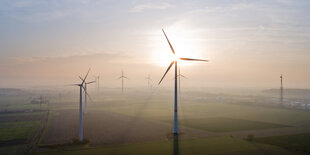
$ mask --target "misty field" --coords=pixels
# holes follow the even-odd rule
[[[19,95],[17,96],[1,96],[0,99],[0,111],[3,112],[13,112],[38,111],[40,110],[40,105],[38,104],[30,104],[32,97],[31,95],[23,95],[19,96]],[[42,108],[46,109],[46,105],[45,106],[43,103]]]
[[[285,125],[284,125],[268,123],[254,121],[242,120],[238,119],[226,118],[217,117],[215,118],[194,118],[190,120],[185,122],[185,121],[180,122],[180,124],[185,126],[188,127],[200,129],[209,131],[218,132],[236,131],[247,130],[261,129],[274,128],[289,127]]]
[[[197,100],[193,97],[184,97],[179,103],[179,118],[180,122],[188,122],[201,120],[203,124],[207,124],[210,121],[215,118],[219,119],[218,123],[222,122],[225,123],[226,119],[231,119],[237,123],[239,122],[250,123],[254,124],[249,129],[260,128],[274,128],[292,126],[304,123],[310,122],[310,113],[306,111],[300,111],[281,108],[264,107],[219,103],[214,102]],[[104,103],[95,103],[91,108],[99,109],[136,117],[142,117],[148,119],[165,122],[171,122],[173,119],[173,97],[163,96],[160,98],[156,97],[143,100],[135,98],[126,98],[122,103],[114,102],[112,98],[108,101],[115,104]],[[204,119],[207,122],[203,123]]]
[[[166,124],[158,122],[143,120],[145,119],[122,115],[104,111],[89,110],[87,114],[84,115],[84,138],[89,139],[92,144],[108,144],[129,143],[142,142],[163,140],[166,139],[166,134],[169,134],[171,131],[171,125]],[[70,142],[72,138],[77,137],[79,129],[78,111],[74,110],[61,110],[53,112],[53,113],[49,122],[48,128],[42,141],[42,144],[53,144]]]
[[[0,134],[0,152],[7,152],[13,154],[29,150],[28,141],[35,141],[37,148],[34,152],[41,154],[92,154],[96,153],[103,154],[172,154],[173,144],[171,137],[173,116],[173,97],[170,93],[156,92],[145,92],[137,90],[132,90],[121,95],[114,91],[102,94],[98,92],[91,92],[93,101],[89,101],[87,113],[83,114],[84,119],[84,137],[91,142],[86,145],[60,145],[64,144],[70,144],[73,138],[78,138],[79,124],[79,105],[77,95],[64,95],[60,98],[52,97],[48,106],[43,104],[41,113],[38,104],[30,104],[29,96],[1,98],[0,106],[4,109],[0,115],[0,121],[2,134]],[[266,154],[290,154],[284,149],[272,145],[278,145],[255,140],[271,136],[282,136],[309,132],[310,114],[306,111],[300,111],[281,108],[233,104],[214,101],[207,93],[205,98],[201,98],[205,93],[198,93],[198,95],[191,94],[182,96],[179,101],[179,118],[180,132],[179,151],[183,154],[198,154],[202,153],[215,154]],[[255,143],[243,140],[250,134],[254,135]],[[38,132],[43,126],[44,132]],[[49,117],[46,117],[49,110]]]
[[[102,143],[107,144],[120,142],[118,135],[126,131],[121,128],[126,128],[128,133],[135,131],[136,133],[143,134],[145,130],[140,129],[143,127],[148,127],[151,134],[155,134],[157,138],[149,140],[165,139],[165,134],[172,132],[173,108],[173,97],[169,95],[165,95],[157,92],[153,93],[149,93],[138,91],[132,91],[119,96],[115,93],[108,94],[98,96],[95,92],[92,96],[94,101],[88,103],[88,113],[84,115],[85,138],[89,137],[92,143]],[[278,130],[298,126],[305,123],[310,122],[310,113],[303,111],[298,111],[280,108],[276,108],[253,106],[229,104],[198,100],[193,96],[183,96],[179,103],[179,118],[181,130],[193,129],[202,130],[206,130],[199,135],[204,135],[211,136],[210,132],[223,132],[255,130],[256,131],[269,129]],[[45,137],[44,143],[48,144],[60,142],[67,142],[78,135],[78,102],[73,98],[65,98],[66,103],[57,104],[57,100],[50,105],[53,112]],[[113,140],[105,136],[106,132],[111,132],[111,135],[116,135]],[[139,136],[131,140],[124,140],[124,142],[139,142]],[[163,127],[161,131],[151,130],[156,127]],[[67,137],[54,140],[50,139],[57,139],[53,135],[60,135],[57,137]],[[95,136],[97,132],[102,133]],[[57,124],[63,124],[61,127]],[[189,137],[193,135],[188,133]],[[94,126],[98,126],[96,130]]]

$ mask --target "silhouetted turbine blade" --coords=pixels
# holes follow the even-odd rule
[[[92,82],[88,82],[85,84],[89,84],[97,82],[95,81],[90,81]]]
[[[163,28],[162,30],[167,40],[172,51],[175,56],[175,52],[167,36],[166,35],[165,31],[164,30]]]
[[[83,83],[84,83],[91,69],[90,67],[89,69],[84,79],[83,78]]]
[[[185,58],[178,58],[182,60],[195,61],[203,61],[208,62],[208,60],[199,59]]]
[[[169,66],[165,73],[158,84],[159,85],[160,84],[167,73],[173,65],[175,62],[176,61],[172,61],[172,62]]]
[[[93,101],[92,99],[85,89],[84,85],[83,88],[85,94],[86,92],[87,97],[89,98],[92,103]]]
[[[128,79],[130,79],[125,76],[123,76],[124,78]]]
[[[69,85],[65,85],[68,86],[80,86],[80,84],[67,84]]]
[[[84,81],[82,77],[80,75],[79,78],[83,81]]]
[[[180,76],[185,78],[188,79],[188,78],[181,74],[180,75]]]

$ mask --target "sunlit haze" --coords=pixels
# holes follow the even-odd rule
[[[310,88],[310,63],[309,59],[310,39],[310,1],[273,0],[251,1],[235,0],[231,1],[225,0],[220,1],[212,0],[177,1],[114,1],[66,0],[46,1],[24,0],[13,1],[9,0],[1,0],[0,5],[0,70],[1,74],[0,83],[1,87],[22,87],[61,86],[78,82],[78,76],[85,74],[88,68],[92,68],[91,76],[100,74],[103,87],[118,87],[119,83],[118,79],[123,68],[125,74],[131,79],[127,81],[128,87],[145,86],[145,77],[150,74],[155,86],[174,57],[162,32],[163,27],[176,52],[176,56],[210,60],[206,63],[178,61],[182,73],[190,78],[184,82],[184,86],[193,87],[278,88],[280,73],[285,76],[285,87],[296,88]],[[174,84],[170,79],[162,84],[166,86]],[[172,75],[170,71],[167,76],[172,79]]]
[[[310,0],[152,0],[0,0],[0,155],[28,154],[35,155],[112,155],[194,155],[198,154],[215,155],[237,155],[241,154],[258,155],[295,155],[310,154]]]

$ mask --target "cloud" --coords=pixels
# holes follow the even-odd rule
[[[160,4],[143,4],[137,5],[130,10],[130,12],[142,12],[146,10],[163,10],[174,7],[172,4],[166,3],[162,3]]]
[[[221,12],[233,11],[237,11],[245,9],[254,9],[252,8],[256,9],[255,8],[253,5],[246,3],[235,3],[237,4],[233,4],[229,6],[223,6],[211,7],[207,7],[204,9],[202,10],[208,13]]]

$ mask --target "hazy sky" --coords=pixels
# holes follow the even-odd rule
[[[279,76],[283,72],[286,87],[310,88],[310,0],[262,0],[258,1],[236,0],[226,0],[150,1],[128,0],[124,1],[116,0],[52,0],[48,1],[40,0],[0,0],[0,87],[16,87],[50,85],[60,85],[79,82],[77,76],[85,73],[88,67],[92,67],[92,75],[100,73],[103,85],[115,87],[120,83],[116,79],[120,74],[122,67],[129,78],[128,83],[130,87],[146,84],[145,77],[149,74],[154,78],[154,84],[158,82],[170,62],[171,52],[160,28],[164,28],[174,47],[179,56],[210,59],[210,63],[199,63],[181,64],[182,71],[189,79],[184,81],[184,86],[225,87],[248,87],[275,88],[279,86]],[[164,82],[163,87],[172,84],[172,71]]]

